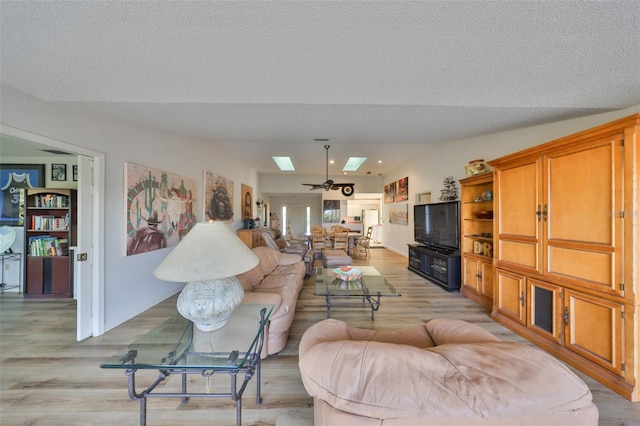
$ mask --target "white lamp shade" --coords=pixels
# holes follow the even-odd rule
[[[154,277],[166,281],[181,282],[204,281],[234,276],[247,271],[256,266],[259,261],[257,257],[242,240],[233,233],[225,223],[220,222],[212,223],[198,223],[180,242],[159,265],[154,271]]]

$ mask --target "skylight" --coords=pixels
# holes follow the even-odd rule
[[[277,165],[281,171],[295,171],[295,168],[292,162],[290,157],[280,157],[274,156],[272,158]]]
[[[362,164],[367,160],[367,157],[350,157],[346,163],[343,169],[343,171],[347,172],[350,171],[357,171]]]

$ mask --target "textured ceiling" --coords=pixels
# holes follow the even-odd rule
[[[357,174],[386,173],[435,143],[640,105],[640,1],[628,1],[268,1],[0,1],[0,82],[46,100],[219,142],[254,165],[260,173],[278,173],[271,155],[291,155],[299,173],[324,175],[324,142],[313,142],[314,138],[331,138],[330,156],[341,165],[349,154],[370,158]]]

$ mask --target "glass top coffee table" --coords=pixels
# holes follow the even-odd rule
[[[330,318],[330,311],[332,307],[359,307],[366,306],[367,302],[371,309],[371,319],[375,320],[374,314],[381,307],[381,297],[395,297],[402,296],[397,291],[374,267],[368,266],[354,267],[363,271],[361,278],[353,281],[345,281],[336,277],[332,272],[334,268],[316,268],[314,295],[319,296],[324,296],[326,300],[327,310],[327,318]],[[335,299],[359,301],[361,303],[334,303]]]
[[[261,404],[260,383],[261,353],[265,336],[265,326],[273,309],[273,305],[240,304],[232,313],[228,321],[222,328],[209,332],[204,332],[196,328],[192,322],[177,314],[158,326],[100,365],[103,369],[123,369],[128,377],[129,398],[140,402],[140,425],[146,425],[146,399],[150,397],[180,397],[183,403],[187,403],[190,397],[230,397],[236,404],[236,425],[241,425],[241,397],[249,381],[255,373],[257,377],[257,390],[256,403]],[[227,373],[230,377],[230,392],[220,393],[208,392],[205,385],[205,392],[188,392],[187,387],[187,374],[197,374],[203,376],[208,382],[215,373]],[[135,375],[138,370],[158,370],[160,374],[154,382],[141,392],[136,391]],[[172,374],[182,375],[182,392],[166,393],[152,391]],[[244,374],[244,380],[241,386],[237,385],[237,374]]]

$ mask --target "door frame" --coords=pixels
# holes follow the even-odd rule
[[[85,294],[91,294],[91,301],[90,306],[83,306],[79,299],[77,303],[77,310],[90,309],[91,322],[90,329],[90,336],[98,336],[104,333],[104,320],[105,316],[104,303],[104,229],[105,183],[105,154],[74,145],[41,135],[9,126],[0,124],[0,133],[18,139],[62,150],[77,155],[81,155],[93,158],[93,170],[91,176],[93,180],[93,193],[86,193],[79,184],[78,197],[91,197],[92,214],[90,219],[78,217],[78,225],[86,232],[90,232],[92,241],[97,242],[91,247],[82,248],[93,261],[93,267],[91,273],[91,280],[87,283],[79,282],[80,287],[85,285],[89,288],[84,288]],[[81,330],[84,326],[77,319],[76,330]]]

